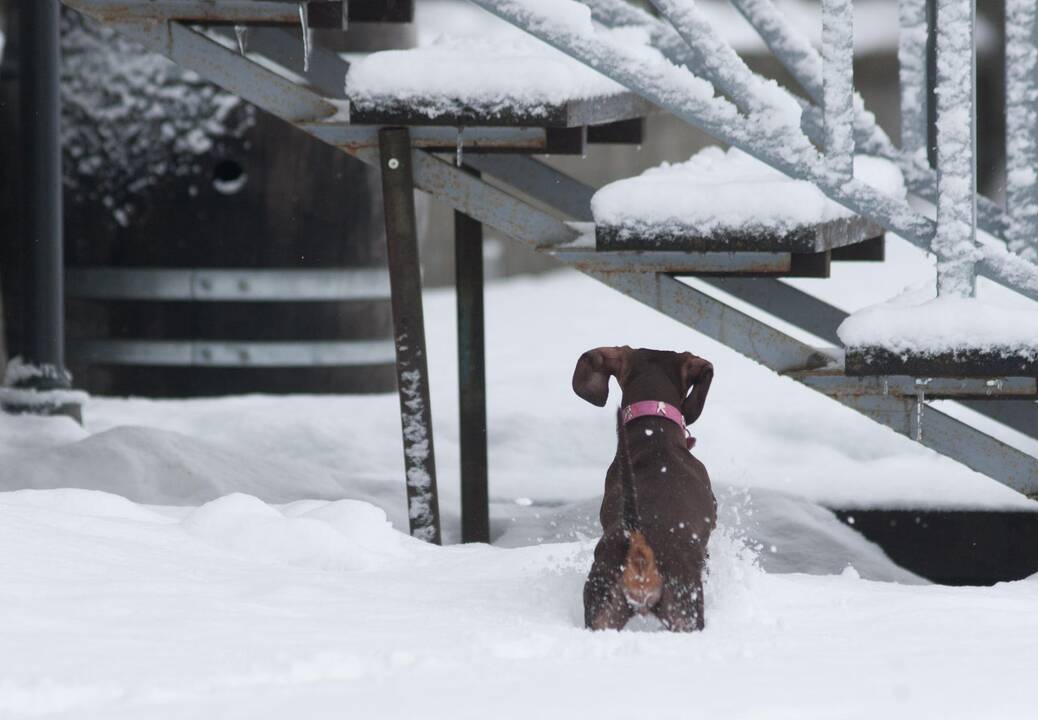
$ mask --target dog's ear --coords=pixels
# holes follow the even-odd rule
[[[707,396],[713,376],[713,367],[711,362],[687,352],[680,355],[680,374],[687,396],[683,402],[681,409],[686,424],[692,424],[699,418],[704,408]]]
[[[622,384],[629,362],[631,348],[626,347],[600,347],[583,353],[578,360],[573,374],[572,385],[574,392],[580,397],[592,404],[602,407],[607,403],[610,377],[615,376]]]

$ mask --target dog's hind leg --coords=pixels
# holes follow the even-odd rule
[[[615,529],[603,535],[596,545],[593,564],[584,587],[585,626],[591,630],[622,629],[634,614],[624,595],[622,581],[624,556],[627,548],[627,542],[621,530]]]
[[[618,567],[609,568],[603,563],[596,561],[584,586],[585,627],[592,630],[620,630],[626,625],[634,613],[624,597],[621,582],[621,573]]]
[[[690,632],[704,629],[705,623],[703,590],[701,581],[666,583],[660,601],[655,609],[655,613],[666,629],[676,632]]]

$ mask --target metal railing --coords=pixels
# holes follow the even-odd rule
[[[877,124],[853,89],[851,62],[852,6],[850,0],[823,0],[823,48],[821,54],[782,15],[770,0],[731,0],[811,97],[812,102],[800,101],[803,115],[799,128],[783,121],[780,108],[762,101],[754,89],[764,82],[745,65],[690,0],[651,0],[663,19],[658,19],[619,0],[586,0],[595,20],[606,26],[639,25],[648,29],[654,46],[679,67],[654,63],[618,44],[588,25],[586,30],[554,21],[537,6],[511,0],[471,0],[478,5],[592,67],[673,114],[795,178],[812,182],[832,199],[939,256],[939,292],[972,296],[978,273],[1038,300],[1038,268],[1023,259],[1033,257],[1038,206],[1030,198],[1037,192],[1031,156],[1035,152],[1033,140],[1009,140],[1010,200],[1008,213],[976,194],[975,49],[975,0],[936,0],[938,152],[937,169],[930,168],[926,159],[926,56],[927,0],[901,0],[901,77],[905,126],[903,147],[898,150]],[[848,160],[855,144],[861,152],[888,157],[899,165],[912,192],[938,205],[937,222],[903,201],[887,196],[848,174]],[[1009,74],[1009,113],[1024,137],[1034,137],[1035,123],[1027,124],[1027,112],[1034,112],[1036,75],[1023,68]],[[1016,28],[1007,39],[1012,58],[1035,40],[1026,28]],[[1009,11],[1033,24],[1033,4],[1020,0]],[[999,242],[977,243],[977,226],[1010,243],[1012,253]],[[697,84],[706,79],[719,94],[712,96]]]

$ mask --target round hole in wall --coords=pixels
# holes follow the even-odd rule
[[[213,170],[213,186],[220,193],[230,195],[239,192],[244,186],[247,180],[247,176],[241,164],[234,160],[225,159],[217,163]]]

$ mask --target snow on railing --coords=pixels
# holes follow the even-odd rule
[[[937,0],[937,110],[938,224],[932,247],[937,257],[937,294],[972,298],[976,290],[976,262],[980,257],[976,235],[976,125],[975,100],[976,96],[975,41],[975,0]]]
[[[823,102],[822,58],[808,39],[788,21],[771,0],[730,0],[756,30],[771,51],[817,104]],[[877,125],[874,115],[866,110],[861,96],[855,92],[855,135],[861,152],[886,158],[898,164],[911,191],[926,200],[936,203],[936,173],[926,160],[926,156],[896,147],[887,134]],[[978,224],[989,233],[1002,238],[1009,219],[998,205],[985,198],[978,198]],[[919,56],[919,68],[926,73],[925,33]],[[909,3],[919,2],[923,4],[925,17],[925,0],[904,0]],[[925,148],[925,125],[921,137]],[[927,122],[924,109],[921,122]],[[925,98],[925,73],[922,79]]]
[[[853,9],[851,0],[823,0],[822,8],[823,26],[822,34],[823,52],[823,100],[825,147],[830,170],[847,179],[853,176],[854,134],[853,41]]]
[[[1006,37],[1005,41],[1006,87],[1006,173],[1007,209],[1010,217],[1007,232],[1007,240],[1012,251],[1033,261],[1038,261],[1038,8],[1033,0],[1006,0]]]
[[[929,98],[927,91],[927,41],[928,35],[927,0],[899,0],[899,17],[900,27],[898,56],[902,128],[901,132],[902,150],[913,156],[921,163],[927,163],[928,121]]]
[[[933,221],[913,210],[906,201],[888,196],[857,179],[846,180],[828,169],[824,159],[804,135],[758,114],[745,117],[730,101],[714,95],[714,88],[686,67],[676,67],[661,56],[650,54],[644,44],[623,43],[623,36],[598,29],[592,24],[588,7],[566,0],[471,0],[476,4],[590,66],[673,114],[793,177],[813,182],[830,197],[857,213],[875,220],[893,231],[918,243],[929,244],[935,228]]]

